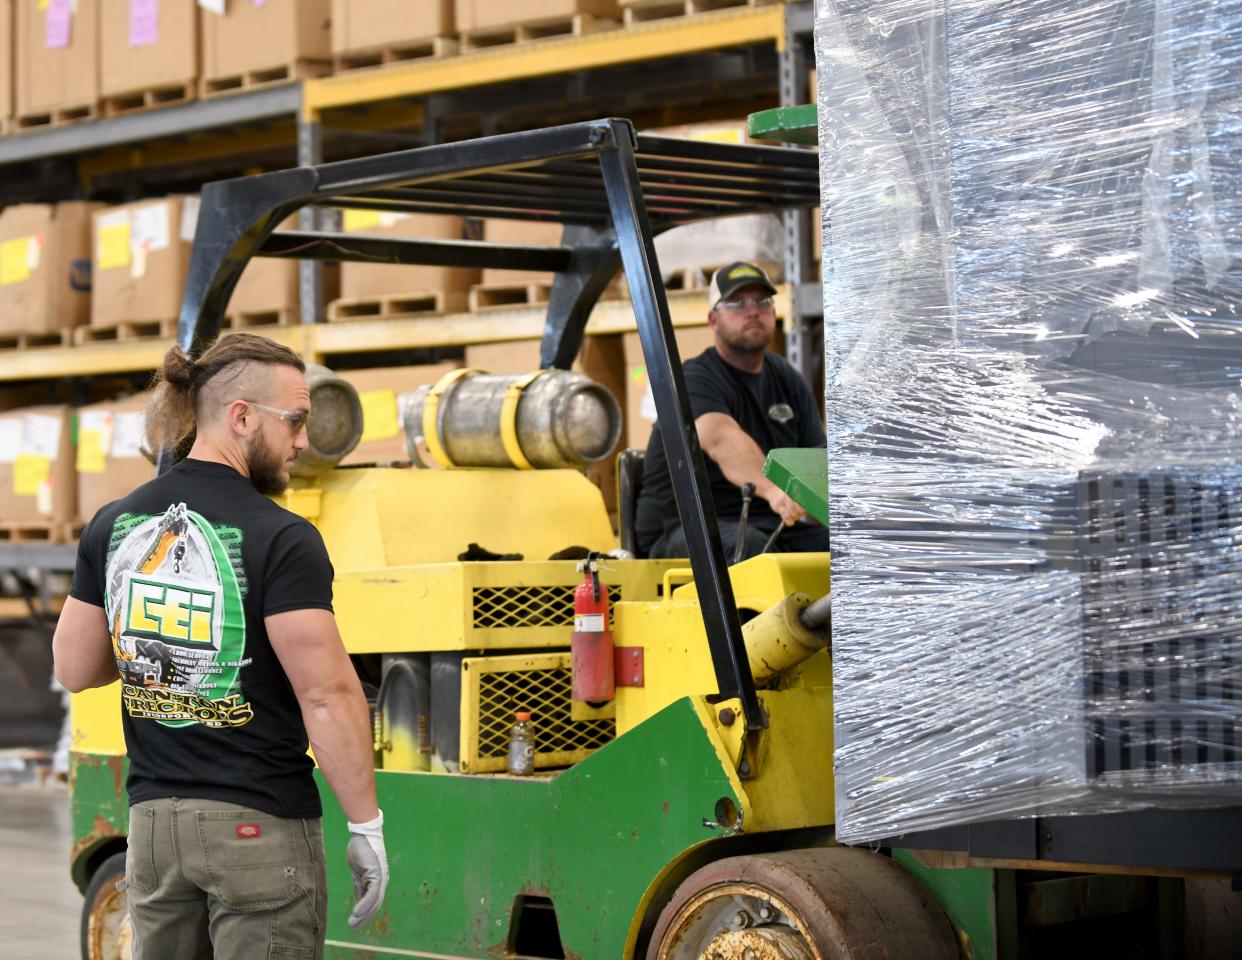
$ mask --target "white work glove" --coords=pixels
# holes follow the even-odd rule
[[[347,849],[347,859],[353,878],[353,883],[357,902],[348,919],[349,926],[357,931],[370,922],[382,905],[389,879],[389,871],[383,835],[383,814],[381,810],[375,819],[362,824],[348,823],[350,838]]]

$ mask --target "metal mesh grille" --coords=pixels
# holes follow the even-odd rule
[[[1236,681],[1242,604],[1236,583],[1242,582],[1242,531],[1234,514],[1242,492],[1240,478],[1223,473],[1216,476],[1168,473],[1086,475],[1080,487],[1080,553],[1083,572],[1084,655],[1089,738],[1088,769],[1099,782],[1118,786],[1235,788],[1242,778],[1242,688]]]
[[[610,742],[615,737],[615,721],[611,719],[573,720],[571,716],[571,677],[569,655],[555,657],[555,666],[538,669],[481,671],[478,676],[478,732],[476,756],[470,759],[471,769],[480,772],[505,769],[511,727],[517,710],[530,710],[535,733],[537,767],[567,766],[583,758],[590,752]]]
[[[477,629],[516,627],[573,626],[573,585],[501,587],[474,587],[472,594],[473,627]],[[609,584],[610,600],[615,603],[622,599],[620,586]]]

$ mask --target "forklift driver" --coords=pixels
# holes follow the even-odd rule
[[[715,344],[683,364],[685,381],[700,443],[706,456],[706,467],[726,558],[742,559],[769,550],[781,552],[828,551],[828,530],[807,517],[804,510],[762,474],[766,456],[773,447],[826,447],[826,438],[817,405],[805,380],[787,360],[767,351],[775,333],[774,287],[761,267],[737,261],[714,272],[709,289],[713,304],[707,316]],[[640,555],[656,558],[686,557],[688,545],[675,505],[672,484],[658,421],[652,431],[643,464],[643,479],[636,509],[635,528]],[[748,509],[748,524],[740,531],[744,495],[753,489],[755,496]],[[737,550],[740,532],[743,549]]]

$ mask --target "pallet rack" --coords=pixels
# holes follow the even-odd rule
[[[813,15],[811,2],[791,0],[632,24],[626,28],[371,68],[0,138],[0,204],[61,201],[89,194],[125,203],[155,193],[197,190],[202,183],[259,168],[307,164],[547,124],[550,117],[569,120],[602,115],[650,114],[650,103],[673,104],[687,114],[711,102],[735,105],[739,114],[776,101],[783,107],[807,102]],[[544,326],[543,306],[483,313],[325,323],[321,262],[300,264],[302,314],[299,326],[265,327],[263,332],[314,360],[331,362],[333,356],[442,347],[539,335]],[[0,352],[0,382],[74,381],[94,376],[152,371],[172,340],[150,339]],[[822,311],[819,285],[811,279],[807,212],[785,214],[785,271],[778,307],[786,325],[786,355],[810,377],[818,375],[817,328]],[[0,570],[25,566],[61,571],[71,566],[73,546],[7,544],[0,546]],[[635,323],[623,300],[598,304],[588,330],[600,333],[631,331]],[[701,321],[701,294],[669,295],[674,326]],[[299,214],[302,230],[332,227],[331,212],[308,208]]]

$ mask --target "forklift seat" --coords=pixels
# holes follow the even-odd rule
[[[636,558],[640,556],[636,540],[635,524],[636,508],[642,482],[645,451],[640,449],[625,449],[617,456],[618,513],[619,543],[621,548],[631,553]]]

